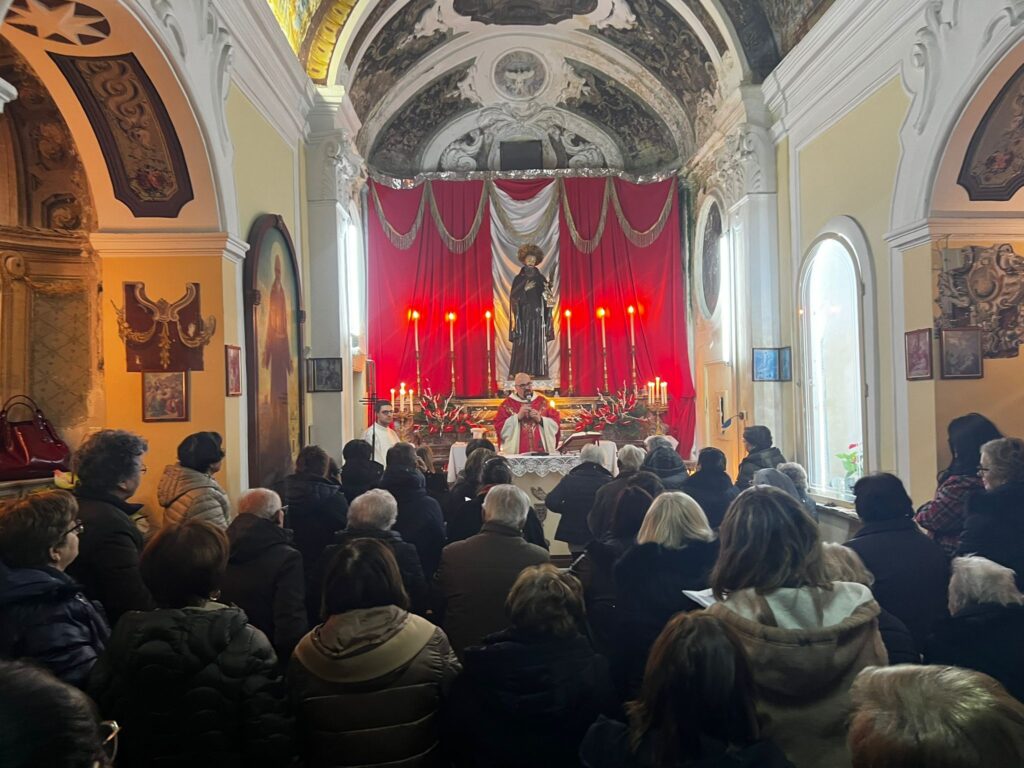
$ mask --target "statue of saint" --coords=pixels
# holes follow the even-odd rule
[[[524,372],[541,379],[549,377],[547,342],[555,339],[551,309],[555,302],[549,282],[538,267],[545,256],[538,246],[529,243],[519,249],[517,256],[523,267],[513,281],[510,292],[510,327],[509,336],[512,346],[508,377],[513,377],[516,373]]]

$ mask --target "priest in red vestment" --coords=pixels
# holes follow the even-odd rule
[[[501,404],[495,418],[495,430],[499,440],[501,453],[509,455],[541,451],[553,453],[557,446],[560,424],[560,413],[550,406],[547,399],[541,395],[533,395],[531,375],[519,372],[514,379],[514,390]]]

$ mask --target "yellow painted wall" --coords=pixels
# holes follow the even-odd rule
[[[223,327],[224,308],[220,257],[145,258],[104,258],[103,263],[104,301],[103,320],[104,376],[106,395],[106,422],[109,426],[136,432],[149,440],[149,450],[143,460],[148,469],[139,491],[131,501],[144,504],[156,524],[162,520],[162,511],[156,500],[156,489],[165,465],[176,463],[176,447],[188,435],[198,431],[216,431],[226,435],[225,422]],[[202,315],[217,317],[217,329],[210,343],[204,350],[204,370],[189,372],[190,421],[154,423],[142,421],[142,373],[127,371],[124,343],[119,339],[116,317],[110,302],[123,305],[123,285],[126,281],[143,282],[150,299],[164,298],[172,301],[184,295],[186,282],[199,282]],[[217,475],[218,482],[225,483],[225,471]]]
[[[793,252],[792,213],[792,192],[790,180],[790,142],[788,137],[782,139],[776,147],[776,176],[778,207],[778,220],[780,308],[780,328],[782,344],[796,349],[796,326],[795,285],[796,277],[791,256]],[[778,385],[768,385],[782,387],[782,405],[784,413],[796,414],[796,387],[791,383]],[[785,420],[783,433],[775,438],[776,445],[795,446],[797,438],[796,421],[792,418]]]
[[[889,247],[884,238],[889,230],[892,198],[900,153],[899,134],[910,103],[898,77],[894,77],[821,135],[798,150],[800,224],[799,241],[800,253],[805,257],[815,238],[831,218],[847,215],[856,220],[867,237],[873,262],[877,304],[876,326],[878,342],[878,354],[881,454],[874,462],[874,468],[892,470],[895,466],[895,438],[891,426],[894,422],[894,375],[892,357],[891,289]]]
[[[296,236],[296,203],[297,153],[266,120],[260,112],[233,83],[230,88],[226,107],[227,121],[234,148],[233,161],[240,229],[244,238],[257,217],[265,213],[276,213],[282,216],[294,240]],[[301,249],[297,241],[295,247]]]

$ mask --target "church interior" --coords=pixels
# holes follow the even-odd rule
[[[883,471],[901,479],[915,508],[933,499],[939,476],[954,460],[948,428],[957,417],[980,412],[1005,436],[1024,436],[1024,5],[1018,0],[152,0],[0,0],[0,438],[0,501],[70,482],[68,456],[100,429],[127,429],[149,443],[135,501],[155,531],[166,522],[157,484],[189,434],[218,432],[224,452],[216,480],[234,505],[245,491],[283,481],[303,446],[318,445],[340,466],[345,445],[366,435],[381,463],[392,438],[432,448],[436,472],[454,483],[466,461],[465,442],[482,436],[521,462],[537,509],[570,467],[561,451],[596,442],[612,451],[664,435],[690,472],[702,448],[720,449],[733,478],[749,450],[749,427],[765,426],[782,455],[804,466],[823,541],[843,542],[861,526],[852,489],[861,478]],[[516,402],[518,373],[531,380],[532,394]],[[559,540],[550,549],[567,563],[575,545]],[[45,445],[16,445],[18,434],[42,434]]]

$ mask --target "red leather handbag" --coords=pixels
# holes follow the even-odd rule
[[[7,400],[0,411],[0,481],[31,479],[51,477],[55,470],[68,470],[70,461],[70,449],[60,438],[56,431],[35,402],[25,395],[16,395]],[[19,406],[32,412],[31,419],[16,422],[10,418],[10,412]]]

